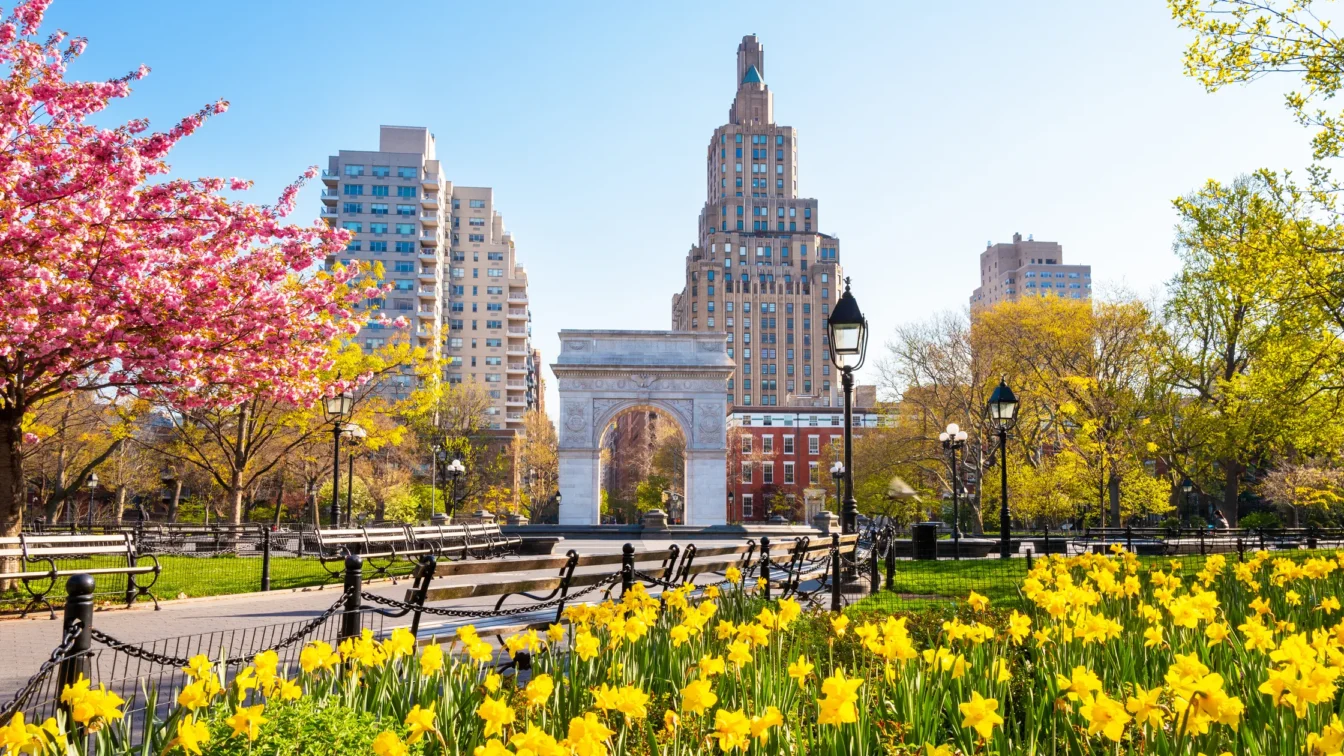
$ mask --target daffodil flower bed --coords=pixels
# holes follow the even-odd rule
[[[924,616],[807,614],[795,600],[765,601],[739,587],[673,590],[654,598],[637,585],[616,602],[567,608],[568,625],[511,636],[499,650],[465,626],[449,641],[421,646],[402,628],[380,641],[368,633],[334,647],[317,641],[303,649],[294,676],[286,677],[274,653],[262,653],[228,680],[221,665],[196,657],[167,717],[147,723],[142,743],[131,746],[116,695],[82,681],[62,692],[66,713],[38,725],[17,716],[0,731],[6,755],[169,756],[264,753],[512,756],[748,753],[847,754],[953,753],[1339,754],[1344,743],[1337,683],[1344,666],[1344,618],[1338,597],[1344,585],[1344,553],[1288,560],[1259,552],[1243,562],[1209,556],[1195,571],[1173,559],[1150,568],[1124,552],[1040,560],[1019,586],[1028,610],[1003,613],[975,592],[938,626]],[[525,651],[532,670],[501,677],[494,665]]]

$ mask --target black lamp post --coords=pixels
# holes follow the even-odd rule
[[[451,487],[449,496],[445,503],[445,513],[450,515],[456,504],[456,487],[458,479],[465,473],[465,468],[460,459],[455,459],[446,466],[446,474],[449,479]]]
[[[87,481],[89,489],[89,503],[88,524],[90,528],[93,526],[96,506],[96,497],[95,499],[96,490],[99,485],[99,479],[96,473],[91,473]]]
[[[1008,431],[1014,427],[1017,417],[1018,399],[1002,377],[999,384],[993,391],[986,407],[986,418],[993,429],[998,433],[1001,474],[1001,524],[1001,558],[1006,559],[1010,557],[1010,548],[1006,441]]]
[[[841,461],[836,461],[831,468],[830,472],[836,487],[836,506],[837,510],[842,510],[842,486],[845,470],[845,466]]]
[[[1184,502],[1186,515],[1187,519],[1191,511],[1191,496],[1194,488],[1193,483],[1187,475],[1180,483],[1180,489],[1184,496]]]
[[[954,548],[954,559],[959,559],[960,520],[959,515],[959,465],[957,457],[957,452],[964,449],[968,434],[955,423],[949,423],[944,432],[940,433],[939,438],[943,448],[949,455],[949,463],[951,471],[951,490],[953,506],[953,527],[952,531]]]
[[[445,453],[441,444],[436,442],[431,447],[432,456],[431,463],[431,486],[432,484],[430,519],[433,520],[437,507],[437,471]]]
[[[842,512],[842,529],[845,534],[857,533],[858,507],[853,494],[852,455],[852,412],[853,372],[861,367],[865,359],[868,326],[850,290],[850,279],[846,278],[844,292],[831,314],[828,323],[831,357],[833,363],[841,373],[844,396],[844,467],[845,497]]]
[[[340,518],[339,495],[339,483],[340,441],[345,419],[351,412],[353,403],[353,398],[347,391],[337,395],[328,397],[324,401],[324,409],[328,420],[333,423],[333,464],[332,495],[330,511],[330,520],[333,528],[339,527]]]
[[[351,448],[347,453],[348,481],[346,496],[346,524],[350,525],[353,519],[353,493],[354,463],[355,459],[354,448],[360,444],[367,436],[367,432],[360,426],[352,422],[343,424],[343,435]]]

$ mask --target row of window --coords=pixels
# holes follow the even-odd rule
[[[397,186],[395,197],[407,199],[412,199],[417,197],[419,193],[416,186]],[[346,196],[364,196],[366,185],[362,184],[344,184],[341,192]],[[386,185],[370,185],[369,196],[380,197],[390,197],[390,187]]]
[[[416,250],[416,244],[413,242],[394,242],[394,251],[399,254],[413,254]],[[372,240],[368,242],[368,251],[378,254],[383,253],[387,251],[387,241],[380,241]],[[353,240],[347,244],[346,250],[354,252],[363,251],[363,246],[364,242],[361,240]]]
[[[1081,277],[1090,278],[1090,273],[1081,274],[1077,272],[1071,272],[1067,274],[1067,278],[1071,278],[1076,279]],[[1030,278],[1038,277],[1038,272],[1034,271],[1026,271],[1023,277]],[[1052,274],[1049,272],[1039,272],[1039,278],[1051,278]],[[1057,272],[1053,274],[1053,278],[1066,278],[1066,274],[1062,272]]]
[[[342,213],[351,214],[359,214],[364,212],[363,202],[344,202],[342,206]],[[419,210],[416,205],[396,204],[396,214],[402,216],[415,216]],[[371,203],[369,213],[376,215],[389,215],[389,205],[385,203]]]
[[[416,167],[400,166],[396,168],[396,177],[412,179],[418,178],[420,170]],[[361,164],[346,164],[343,169],[344,175],[349,176],[365,176],[365,166]],[[373,165],[370,175],[383,178],[390,176],[390,166]]]
[[[396,223],[394,232],[398,235],[415,235],[418,229],[417,223]],[[383,234],[388,233],[389,224],[385,222],[372,222],[368,224],[369,226],[369,232],[373,234]],[[364,226],[363,222],[351,221],[345,221],[340,225],[343,229],[356,233],[362,233]]]
[[[778,396],[768,394],[760,396],[759,406],[778,406]],[[802,390],[804,394],[812,394],[812,380],[804,380]],[[752,406],[752,395],[744,392],[741,405]],[[785,388],[787,392],[795,392],[795,382],[787,379]],[[822,392],[826,394],[830,393],[830,381],[822,381]],[[731,391],[726,394],[727,403],[735,404],[735,394]]]
[[[454,267],[450,269],[450,275],[454,278],[465,278],[465,268]],[[487,277],[503,277],[504,273],[503,268],[487,268]],[[472,278],[479,278],[479,268],[472,268]]]

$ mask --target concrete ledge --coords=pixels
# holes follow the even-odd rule
[[[665,528],[649,528],[642,525],[571,525],[533,524],[525,526],[504,526],[501,531],[507,535],[523,537],[525,543],[530,538],[566,538],[628,540],[656,539],[661,540],[692,541],[699,539],[727,539],[736,540],[766,536],[773,538],[791,538],[803,536],[814,538],[822,537],[822,533],[814,528],[799,524],[774,524],[764,523],[748,525],[719,525],[703,527],[678,525],[670,525]]]
[[[565,539],[559,536],[542,536],[524,535],[519,546],[519,554],[526,556],[541,556],[554,554],[556,546]],[[517,526],[525,531],[527,526]],[[502,528],[507,532],[510,528]]]

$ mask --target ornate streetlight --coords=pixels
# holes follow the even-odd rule
[[[954,559],[959,559],[959,538],[960,534],[959,505],[959,467],[957,457],[957,451],[964,449],[968,434],[955,423],[951,423],[946,426],[946,430],[938,436],[944,450],[948,452],[951,472],[951,487],[953,506],[953,525]]]
[[[998,434],[1001,475],[1001,510],[1000,514],[1001,546],[1001,558],[1006,559],[1010,557],[1010,548],[1006,441],[1008,432],[1013,428],[1017,420],[1016,412],[1019,402],[1003,377],[991,395],[986,405],[986,418],[991,426]]]
[[[324,408],[327,419],[333,423],[333,487],[330,511],[330,520],[333,527],[339,527],[340,518],[339,497],[339,477],[340,441],[345,418],[350,414],[353,404],[353,396],[347,392],[343,392],[337,395],[327,397],[324,402]]]
[[[845,291],[829,317],[828,326],[832,362],[841,373],[844,396],[844,466],[845,496],[842,514],[842,529],[845,534],[857,533],[858,507],[853,494],[852,465],[852,412],[853,372],[861,367],[865,359],[868,325],[850,290],[850,278],[845,278]]]

